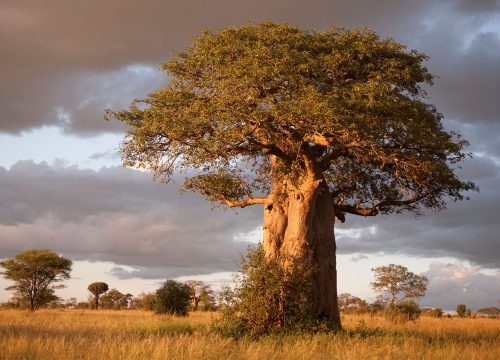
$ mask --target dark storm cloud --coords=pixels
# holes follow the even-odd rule
[[[141,97],[169,80],[156,71],[158,64],[168,58],[172,50],[182,49],[199,30],[268,19],[279,22],[286,21],[307,28],[323,29],[335,25],[348,27],[368,25],[384,36],[390,36],[428,54],[430,71],[439,76],[429,93],[429,99],[445,116],[446,128],[458,131],[471,142],[471,150],[480,154],[467,163],[461,173],[464,179],[476,181],[482,190],[469,201],[450,205],[447,211],[416,219],[407,215],[362,219],[348,216],[348,223],[339,226],[339,251],[343,253],[399,253],[430,256],[455,256],[488,267],[499,267],[499,206],[500,122],[498,117],[500,85],[500,41],[498,37],[499,2],[484,0],[403,1],[393,0],[239,1],[235,0],[135,1],[101,0],[98,5],[89,1],[4,1],[0,6],[0,42],[2,50],[0,73],[0,132],[18,133],[27,129],[53,124],[80,135],[90,135],[105,131],[124,131],[118,123],[102,121],[103,110],[124,108],[134,97]],[[150,175],[120,168],[109,168],[95,171],[20,162],[8,170],[0,168],[0,256],[9,256],[29,247],[48,247],[82,259],[107,260],[136,267],[131,271],[117,266],[114,272],[122,277],[152,277],[169,267],[174,274],[216,271],[234,269],[238,251],[245,244],[230,241],[236,234],[258,228],[261,223],[260,210],[252,209],[237,217],[227,212],[211,212],[206,204],[195,195],[178,196],[177,186],[156,186],[151,183]],[[94,154],[92,158],[103,158],[108,154]]]
[[[154,277],[166,268],[174,275],[205,273],[231,270],[237,267],[238,253],[246,247],[244,234],[252,232],[258,237],[262,219],[260,206],[246,209],[237,216],[231,211],[210,211],[209,205],[195,194],[179,195],[177,191],[182,179],[178,178],[174,185],[153,184],[149,174],[119,167],[104,168],[99,171],[87,170],[59,165],[36,164],[30,161],[20,161],[8,170],[0,167],[0,255],[9,256],[27,248],[46,247],[70,255],[75,259],[101,260],[137,267],[131,271],[118,267],[114,272],[122,277]],[[499,267],[498,252],[500,225],[497,220],[500,197],[495,189],[500,180],[499,167],[488,156],[465,163],[463,174],[473,174],[472,179],[482,186],[483,192],[471,196],[472,200],[450,205],[447,211],[440,213],[430,213],[416,219],[409,215],[366,218],[348,216],[346,224],[337,226],[338,249],[340,253],[354,254],[383,252],[432,257],[449,256],[465,259],[485,267]]]
[[[123,108],[133,97],[142,97],[165,82],[154,69],[175,50],[182,49],[200,30],[269,19],[278,22],[286,21],[308,28],[324,29],[334,25],[349,27],[370,26],[385,36],[391,36],[428,52],[436,63],[435,72],[442,77],[444,83],[436,85],[434,94],[452,116],[491,118],[495,116],[492,90],[496,89],[498,72],[498,45],[492,35],[478,35],[469,52],[461,53],[463,33],[471,36],[480,32],[483,22],[498,10],[498,2],[465,0],[421,1],[317,0],[313,1],[295,0],[256,1],[228,0],[205,1],[201,0],[173,1],[148,0],[143,2],[110,0],[100,1],[98,6],[91,2],[71,2],[59,0],[42,1],[11,1],[0,4],[0,42],[2,46],[0,97],[0,131],[13,132],[48,124],[60,125],[69,131],[87,135],[95,132],[124,130],[116,123],[106,123],[102,121],[103,110],[108,107]],[[141,63],[143,72],[131,75],[130,67]],[[476,98],[482,104],[471,109],[469,102]]]
[[[211,211],[209,206],[198,196],[191,194],[180,195],[177,191],[181,178],[173,185],[153,185],[149,174],[119,167],[105,168],[97,172],[92,170],[82,170],[75,167],[53,167],[43,163],[37,164],[30,161],[19,162],[8,170],[0,167],[0,257],[6,257],[28,248],[50,248],[67,255],[76,260],[92,260],[111,261],[117,264],[158,269],[176,276],[233,270],[237,267],[238,255],[246,246],[245,242],[233,241],[234,237],[258,227],[261,221],[258,209],[240,212],[238,216],[228,211]]]

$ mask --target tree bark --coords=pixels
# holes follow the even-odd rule
[[[99,295],[95,295],[95,310],[98,310],[98,305]]]
[[[293,185],[291,181],[274,179],[272,189],[264,206],[264,251],[269,258],[280,261],[286,269],[291,259],[299,260],[299,263],[313,267],[313,305],[316,316],[320,319],[327,320],[333,328],[341,329],[341,324],[337,299],[336,247],[334,233],[335,212],[329,189],[325,182],[320,177],[309,176],[297,186]]]

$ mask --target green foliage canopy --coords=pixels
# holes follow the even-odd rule
[[[63,288],[63,284],[56,285],[56,283],[69,279],[72,265],[72,261],[61,256],[49,250],[43,249],[33,249],[19,253],[13,258],[0,261],[0,266],[6,270],[2,273],[6,279],[13,281],[14,285],[7,287],[6,290],[13,290],[30,305],[30,309],[34,310],[39,307],[54,300],[56,297],[54,294],[54,289]]]
[[[192,293],[191,287],[188,285],[168,278],[156,292],[155,312],[159,314],[187,315]]]
[[[132,104],[128,110],[107,112],[107,118],[115,118],[128,124],[129,130],[121,149],[125,165],[150,169],[157,178],[168,181],[175,170],[195,175],[186,179],[184,189],[198,191],[210,201],[229,206],[244,206],[263,202],[261,195],[269,191],[272,180],[269,175],[272,155],[277,160],[273,173],[300,182],[308,161],[329,185],[340,220],[344,220],[344,212],[367,216],[407,210],[419,213],[422,207],[444,209],[446,196],[456,201],[463,199],[462,190],[476,190],[475,184],[460,181],[454,174],[455,166],[467,156],[462,150],[468,143],[457,134],[445,132],[441,123],[442,116],[433,105],[426,103],[422,84],[432,84],[433,77],[423,65],[427,56],[390,39],[382,39],[370,30],[347,30],[335,28],[322,32],[301,30],[291,25],[266,22],[222,29],[215,33],[205,32],[194,40],[194,44],[160,67],[172,78],[167,86]]]
[[[115,288],[113,288],[101,297],[101,307],[109,309],[113,309],[117,310],[125,308],[128,308],[129,302],[133,296],[130,293],[124,294]]]
[[[91,283],[88,287],[88,291],[92,293],[93,295],[98,296],[106,292],[109,288],[108,284],[107,284],[103,282],[93,282],[95,283]]]

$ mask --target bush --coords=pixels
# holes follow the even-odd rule
[[[155,313],[162,314],[180,315],[184,316],[187,315],[191,297],[191,290],[189,286],[183,283],[170,279],[168,279],[155,293],[156,300],[154,306]]]
[[[244,335],[255,337],[262,335],[279,332],[317,331],[328,326],[317,322],[312,306],[312,285],[311,280],[312,272],[309,267],[291,263],[289,271],[285,271],[278,262],[266,258],[261,244],[255,250],[249,249],[247,255],[241,259],[241,271],[240,276],[235,278],[236,287],[232,292],[225,287],[223,295],[218,298],[226,298],[221,308],[222,317],[212,326],[214,331],[225,336],[240,337]]]
[[[402,322],[411,321],[415,320],[419,318],[421,314],[421,310],[419,306],[413,301],[406,301],[404,302],[400,302],[390,306],[385,310],[384,315],[386,318],[394,322]]]
[[[462,304],[458,304],[456,309],[457,315],[462,318],[466,316],[466,305]]]
[[[440,308],[433,308],[429,313],[429,314],[431,317],[440,318],[443,316],[443,310]]]

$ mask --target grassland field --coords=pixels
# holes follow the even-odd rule
[[[293,335],[264,337],[257,340],[224,338],[210,332],[210,324],[217,314],[197,312],[183,318],[156,315],[151,312],[135,310],[101,310],[97,311],[72,309],[28,311],[0,309],[0,359],[42,360],[47,359],[142,359],[357,359],[500,359],[500,319],[421,318],[413,322],[395,325],[381,317],[365,315],[346,315],[342,317],[345,330],[337,333],[321,333],[313,335]]]

